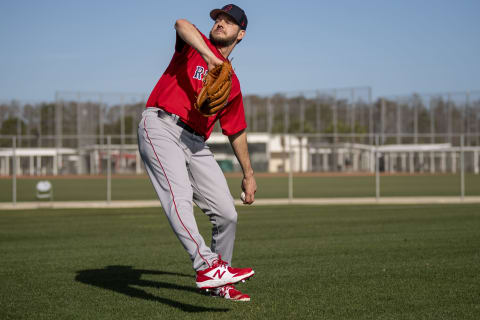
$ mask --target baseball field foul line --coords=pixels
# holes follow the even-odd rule
[[[456,197],[384,197],[377,199],[373,197],[341,198],[302,198],[290,199],[286,198],[278,199],[259,199],[255,200],[254,206],[271,205],[359,205],[363,204],[367,205],[376,204],[446,204],[480,203],[480,196],[469,196],[464,198]],[[37,202],[17,202],[16,204],[8,203],[0,203],[0,210],[19,210],[49,208],[56,209],[81,208],[131,208],[154,207],[160,207],[160,202],[156,200],[128,200],[124,201],[113,201],[109,202],[103,201],[69,201]],[[242,205],[242,200],[235,200],[236,205]]]

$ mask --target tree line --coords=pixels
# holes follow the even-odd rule
[[[359,134],[457,134],[480,134],[480,99],[469,101],[453,101],[441,96],[431,98],[427,101],[419,95],[413,95],[397,99],[389,99],[379,98],[372,102],[362,100],[336,99],[329,95],[310,97],[299,96],[291,97],[280,94],[266,97],[255,95],[244,96],[244,101],[247,123],[251,132],[287,133]],[[90,102],[62,101],[54,103],[23,104],[14,101],[0,104],[0,135],[30,136],[30,139],[25,139],[24,144],[29,146],[52,145],[52,139],[42,141],[42,136],[97,135],[97,138],[73,139],[71,143],[65,141],[62,145],[78,146],[79,143],[98,143],[100,138],[109,135],[119,135],[114,142],[121,143],[135,143],[136,129],[145,105],[141,103],[108,106],[94,101]],[[470,144],[478,144],[478,139],[473,139]],[[0,142],[5,145],[5,141]]]

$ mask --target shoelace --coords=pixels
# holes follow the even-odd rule
[[[212,265],[215,266],[223,268],[227,268],[228,267],[228,263],[227,262],[222,260],[220,255],[219,254],[218,259],[217,259],[213,261]]]

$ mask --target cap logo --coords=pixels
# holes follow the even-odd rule
[[[223,10],[226,11],[230,11],[232,9],[232,5],[228,5],[226,6],[225,6]]]

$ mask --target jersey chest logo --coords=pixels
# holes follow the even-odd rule
[[[208,73],[208,69],[207,69],[202,66],[197,66],[193,76],[193,78],[198,80],[202,80],[204,75]]]

